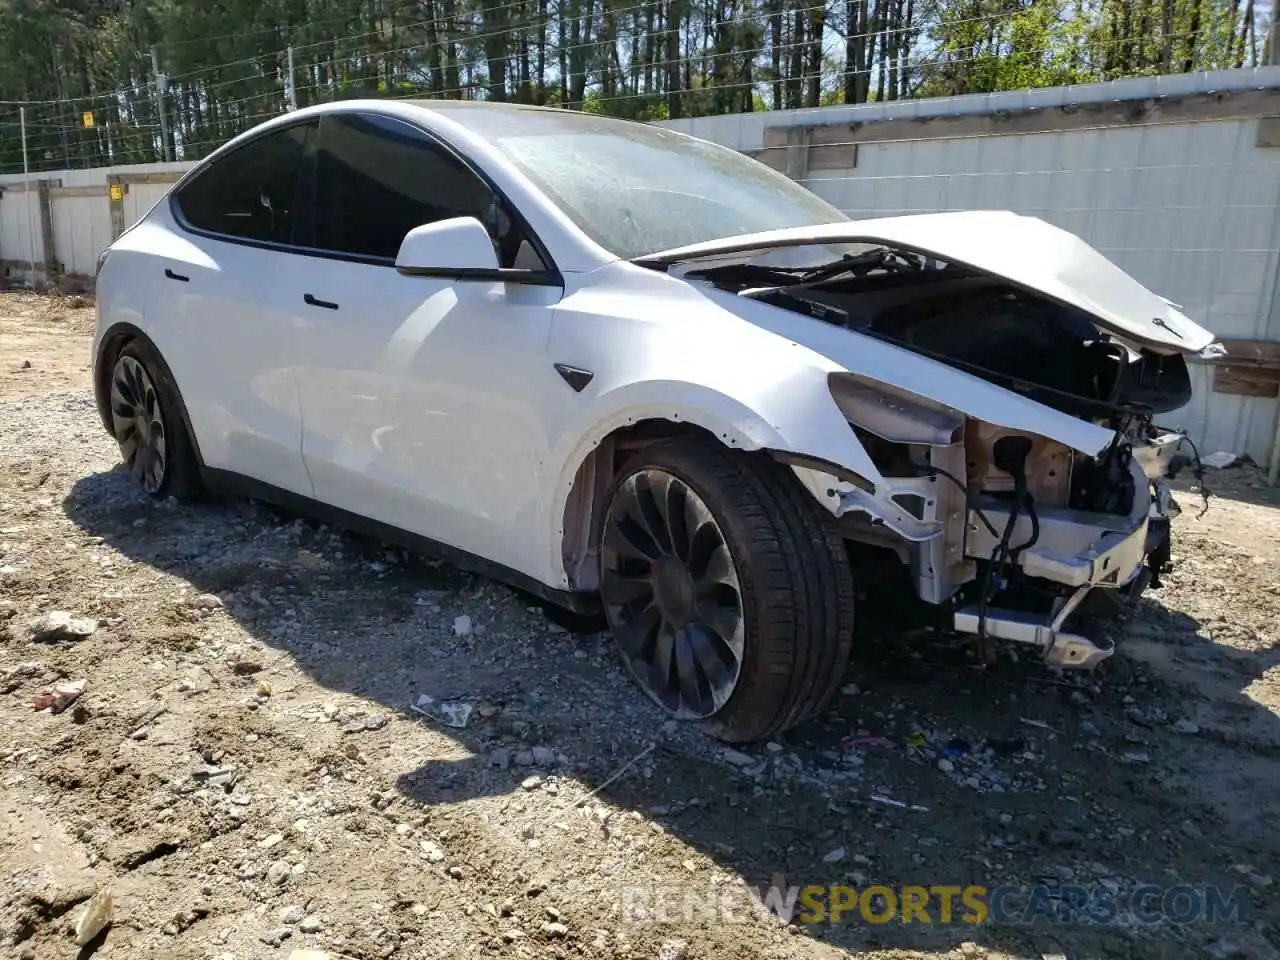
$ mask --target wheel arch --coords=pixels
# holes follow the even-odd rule
[[[120,353],[129,343],[140,342],[154,358],[159,367],[159,373],[168,379],[173,386],[177,399],[179,415],[196,456],[197,464],[203,469],[204,462],[200,452],[199,441],[193,429],[181,390],[163,355],[152,339],[138,327],[129,322],[118,322],[107,329],[99,339],[94,357],[93,378],[96,405],[103,424],[108,433],[114,435],[110,409],[110,377]]]
[[[598,585],[598,557],[595,546],[607,493],[624,461],[642,446],[688,436],[700,436],[723,447],[770,457],[791,468],[807,490],[804,468],[818,468],[856,483],[867,484],[860,476],[846,467],[820,457],[811,457],[794,451],[777,429],[739,402],[719,393],[694,404],[668,405],[665,410],[651,405],[629,408],[599,421],[585,436],[565,462],[551,518],[554,526],[551,542],[558,550],[555,568],[571,591],[594,591]],[[862,449],[850,428],[847,440]]]

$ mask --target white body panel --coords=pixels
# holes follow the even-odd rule
[[[964,211],[837,223],[816,227],[792,228],[704,243],[655,254],[651,259],[674,261],[718,257],[728,262],[741,261],[740,251],[761,255],[798,244],[826,244],[852,242],[879,242],[933,254],[941,259],[971,266],[1084,310],[1104,326],[1137,342],[1185,352],[1198,352],[1213,342],[1213,335],[1186,317],[1165,299],[1152,292],[1076,236],[1042,220],[1005,211]]]
[[[979,419],[1052,439],[1091,456],[1106,447],[1112,433],[905,349],[613,257],[592,241],[498,153],[452,118],[408,104],[352,102],[310,111],[375,110],[401,117],[434,132],[467,156],[520,211],[563,277],[562,287],[404,276],[390,267],[273,251],[192,236],[176,223],[165,202],[117,241],[100,277],[99,340],[119,322],[134,325],[153,340],[174,371],[206,466],[223,468],[479,555],[561,590],[573,588],[561,553],[565,506],[582,460],[613,430],[649,418],[699,425],[731,447],[798,454],[844,468],[878,484],[882,478],[830,395],[828,376],[847,371],[925,397]],[[877,233],[916,246],[936,235],[939,250],[981,233],[988,251],[1044,241],[1044,260],[1025,254],[1008,275],[1080,306],[1092,294],[1080,249],[1020,220],[919,217],[881,222]],[[1094,307],[1133,335],[1161,343],[1167,332],[1149,325],[1152,302],[1109,274]],[[765,242],[832,242],[861,236],[851,223],[764,235]],[[554,371],[558,362],[591,371],[591,382],[577,393]],[[684,252],[683,256],[714,255],[743,244],[741,238]],[[1203,332],[1167,311],[1188,347]],[[849,487],[841,485],[824,506],[836,512]],[[165,266],[190,277],[188,283],[165,281]],[[305,294],[339,306],[330,310],[303,303]],[[989,258],[966,248],[965,260],[981,267]],[[1138,319],[1113,315],[1128,303]],[[814,471],[799,471],[816,495]]]
[[[99,302],[98,334],[119,322],[130,322],[148,335],[160,350],[178,382],[205,465],[232,471],[309,497],[312,493],[300,452],[301,424],[296,381],[292,371],[295,355],[292,332],[290,294],[305,280],[307,268],[304,258],[188,234],[178,228],[166,204],[159,205],[146,219],[122,236],[112,248],[110,276],[120,276],[120,282],[103,284]]]
[[[559,289],[488,282],[456,284],[443,279],[403,276],[388,267],[312,259],[315,273],[310,279],[315,297],[340,304],[337,310],[307,308],[298,297],[295,351],[304,422],[302,453],[320,501],[468,551],[531,575],[540,570],[541,551],[531,550],[539,492],[547,487],[548,425],[557,421],[555,400],[569,391],[544,355]]]

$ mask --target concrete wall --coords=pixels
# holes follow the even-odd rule
[[[1038,216],[1079,235],[1156,292],[1181,305],[1185,312],[1223,338],[1247,341],[1280,341],[1276,278],[1280,260],[1280,142],[1273,117],[1280,116],[1280,68],[1142,79],[1089,86],[922,101],[668,121],[665,125],[742,150],[787,173],[854,218],[975,208],[1007,209]],[[1194,366],[1196,397],[1188,407],[1163,419],[1187,427],[1203,451],[1245,452],[1265,464],[1272,448],[1278,413],[1275,387],[1258,386],[1255,396],[1220,391],[1239,388],[1209,365]]]

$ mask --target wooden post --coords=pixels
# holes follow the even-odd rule
[[[57,257],[52,205],[51,188],[54,184],[50,179],[41,178],[37,184],[37,193],[41,226],[45,281],[47,285],[56,287],[63,272],[62,266]]]

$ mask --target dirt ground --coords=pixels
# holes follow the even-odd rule
[[[1118,628],[1120,652],[1092,675],[1056,675],[1025,657],[985,668],[950,639],[906,634],[867,600],[861,645],[838,699],[822,719],[778,741],[735,752],[660,716],[624,676],[606,635],[567,631],[530,600],[500,586],[246,501],[190,506],[151,501],[131,486],[97,417],[87,379],[92,309],[21,294],[0,294],[0,956],[75,957],[74,928],[94,892],[110,890],[113,921],[79,956],[165,958],[343,957],[581,957],[604,958],[1267,957],[1280,955],[1280,820],[1280,499],[1251,466],[1210,472],[1211,510],[1199,518],[1200,494],[1182,480],[1174,571]],[[940,911],[875,923],[909,886],[1015,887],[1000,921],[943,923]],[[836,922],[787,922],[750,910],[745,885],[875,887]],[[1110,894],[1123,906],[1142,886],[1182,890],[1159,916],[1083,917],[1076,895]],[[466,728],[450,728],[408,709],[420,694],[472,705]],[[87,681],[75,705],[56,714],[32,704],[51,683]],[[38,638],[31,621],[55,609],[83,619],[60,638]],[[1212,899],[1211,887],[1241,910],[1215,922],[1185,905]]]

